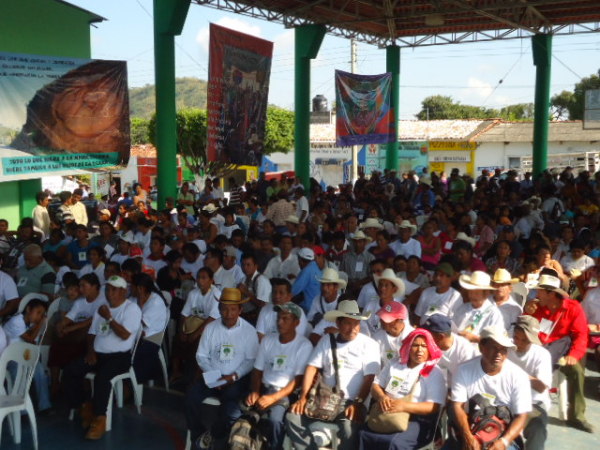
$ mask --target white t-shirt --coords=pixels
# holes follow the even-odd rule
[[[164,301],[157,293],[153,292],[145,303],[142,308],[142,324],[145,337],[153,336],[163,331],[165,327],[167,319],[167,307]]]
[[[16,284],[10,276],[4,272],[0,271],[0,309],[5,306],[6,301],[11,300],[18,299],[19,297]]]
[[[24,314],[18,314],[13,316],[4,324],[3,328],[5,333],[8,340],[8,344],[21,341],[21,337],[28,329],[28,328],[24,320]]]
[[[403,243],[399,240],[394,241],[389,245],[391,249],[395,252],[397,256],[401,255],[407,258],[410,256],[414,255],[420,258],[421,256],[421,246],[420,242],[410,237],[406,243]]]
[[[442,314],[452,319],[458,307],[464,303],[461,295],[458,291],[451,287],[445,292],[441,293],[436,292],[436,287],[431,286],[427,288],[422,292],[415,309],[415,314],[420,317],[420,324],[424,324],[427,321],[428,317],[434,314]]]
[[[278,313],[274,310],[275,304],[269,303],[262,307],[257,320],[256,328],[257,332],[265,336],[274,335],[278,335],[277,320]],[[301,309],[302,314],[298,325],[296,328],[297,335],[304,336],[306,335],[308,323],[307,318]]]
[[[540,404],[546,411],[550,410],[551,402],[548,389],[551,387],[553,374],[551,356],[549,352],[543,347],[532,343],[529,350],[522,354],[518,353],[515,349],[509,349],[508,358],[528,374],[540,380],[548,388],[543,392],[539,392],[531,387],[531,396],[534,404]]]
[[[115,253],[111,256],[110,261],[116,262],[120,265],[122,265],[124,261],[130,258],[129,254],[124,255],[120,253]]]
[[[84,298],[80,298],[76,300],[70,310],[66,315],[67,318],[76,323],[84,321],[93,317],[99,307],[103,305],[108,303],[103,293],[99,293],[96,298],[93,302],[89,302]]]
[[[565,273],[569,273],[570,270],[575,269],[583,272],[589,268],[594,266],[595,264],[594,260],[590,256],[584,255],[580,258],[576,260],[573,259],[571,254],[568,254],[559,261]]]
[[[295,338],[290,342],[283,344],[279,341],[279,334],[267,335],[260,343],[257,356],[254,364],[254,368],[263,372],[262,383],[267,387],[271,386],[280,389],[286,386],[294,378],[299,375],[303,375],[306,368],[307,362],[313,349],[311,343],[303,336],[297,333]]]
[[[8,345],[8,339],[3,327],[0,326],[0,356],[2,353]]]
[[[303,196],[296,200],[296,214],[299,220],[301,218],[303,210],[307,213],[304,220],[308,219],[309,206],[307,198]]]
[[[220,318],[219,305],[219,300],[222,292],[214,285],[203,295],[199,287],[195,288],[189,292],[186,302],[181,312],[181,315],[186,317],[195,316],[205,319],[210,317],[214,319]]]
[[[360,332],[352,341],[341,343],[337,341],[337,351],[340,383],[340,387],[347,399],[354,399],[358,395],[365,376],[378,374],[380,367],[380,362],[378,346],[374,340]],[[309,358],[308,365],[321,369],[326,384],[333,387],[336,383],[331,346],[329,335],[326,335],[320,340]]]
[[[252,280],[246,283],[246,277],[244,278],[244,282],[252,293],[256,296],[257,299],[268,304],[271,300],[271,296],[272,286],[269,280],[264,276],[257,271],[252,275]]]
[[[587,317],[588,323],[593,324],[600,324],[600,287],[596,287],[587,291],[581,305],[582,305]]]
[[[142,264],[153,268],[156,274],[158,274],[158,273],[162,268],[167,266],[167,262],[165,260],[161,259],[157,260],[151,259],[148,257],[144,257]]]
[[[507,358],[503,363],[501,372],[491,377],[483,371],[481,364],[481,357],[477,357],[460,365],[453,379],[451,394],[452,401],[468,404],[468,400],[477,394],[481,394],[496,406],[507,406],[513,415],[517,415],[530,412],[532,408],[530,382],[527,374]]]
[[[232,268],[226,269],[221,266],[215,273],[213,278],[215,286],[217,286],[221,291],[225,288],[236,288],[239,284],[245,280],[245,276],[241,268],[236,263]]]
[[[399,336],[395,337],[389,335],[384,329],[379,329],[371,336],[379,345],[382,367],[399,358],[399,351],[403,341],[414,329],[412,326],[407,323]]]
[[[313,299],[310,308],[307,315],[307,320],[312,322],[316,315],[318,315],[318,322],[322,319],[324,314],[328,312],[336,309],[338,303],[339,293],[333,302],[327,302],[323,296],[320,294]]]
[[[453,376],[454,376],[459,365],[477,356],[480,354],[477,348],[469,341],[465,338],[459,335],[453,334],[453,345],[447,350],[442,350],[443,357],[439,360],[438,365],[443,371],[447,381],[448,386],[451,386]]]
[[[363,286],[360,291],[357,301],[359,308],[363,308],[374,299],[378,299],[379,297],[373,280]]]
[[[269,261],[263,273],[263,275],[269,279],[276,278],[282,278],[290,281],[288,274],[297,277],[300,271],[297,255],[291,253],[285,260],[282,260],[281,256],[275,256]]]
[[[482,329],[488,326],[498,326],[505,328],[503,316],[495,304],[486,299],[482,306],[476,310],[471,303],[464,303],[457,308],[453,317],[453,324],[456,329],[452,331],[467,331],[474,334],[479,335]]]
[[[438,367],[434,367],[427,377],[419,376],[420,371],[424,368],[424,363],[412,368],[411,368],[397,360],[385,365],[380,374],[376,376],[374,382],[381,386],[388,395],[394,399],[406,397],[414,387],[412,402],[416,403],[421,402],[433,402],[441,405],[445,404],[447,392],[446,382],[442,372]]]
[[[519,303],[516,302],[512,296],[507,301],[501,305],[496,304],[503,318],[506,330],[512,332],[513,329],[518,317],[523,314],[523,310]]]
[[[102,286],[105,282],[104,272],[105,270],[105,264],[101,261],[99,265],[94,269],[91,263],[84,265],[79,271],[79,278],[87,274],[92,273],[96,274]]]
[[[181,268],[183,272],[192,274],[195,279],[198,271],[198,270],[204,267],[204,258],[202,254],[200,254],[197,259],[193,262],[189,262],[183,259],[181,264]]]
[[[94,344],[94,350],[99,353],[104,353],[127,352],[132,350],[139,330],[142,323],[142,312],[138,305],[128,300],[116,308],[109,308],[113,319],[131,333],[128,338],[124,340],[119,337],[112,329],[109,323],[96,311],[88,334],[95,335]]]
[[[258,351],[258,340],[256,329],[241,317],[233,328],[228,328],[223,325],[222,320],[217,320],[207,325],[201,337],[196,357],[198,364],[203,371],[219,370],[222,375],[229,375],[235,372],[240,378],[251,371]]]

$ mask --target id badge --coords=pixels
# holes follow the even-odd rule
[[[203,310],[199,308],[195,307],[193,308],[192,309],[192,314],[193,316],[202,317],[203,315]]]
[[[287,355],[279,355],[274,357],[273,362],[273,370],[276,371],[282,371],[286,369],[287,365]]]
[[[364,263],[361,261],[357,261],[355,267],[355,272],[361,272],[363,271]]]
[[[542,318],[540,322],[540,332],[545,333],[543,334],[549,335],[551,332],[554,325],[554,322],[550,320],[543,318]]]
[[[110,325],[107,321],[100,323],[100,332],[99,334],[103,335],[107,335],[110,331]]]
[[[451,250],[453,245],[453,242],[451,241],[447,241],[444,246],[445,250]]]
[[[398,377],[392,376],[392,377],[388,383],[385,390],[390,393],[395,394],[403,394],[402,389],[405,385],[409,384],[402,379]]]
[[[82,251],[83,252],[78,252],[78,259],[81,263],[82,262],[86,261],[87,257],[87,253]]]
[[[222,361],[230,361],[233,359],[234,355],[234,346],[231,344],[222,344],[220,349],[220,353],[219,358]]]
[[[385,352],[385,358],[387,361],[391,361],[394,357],[396,352],[389,350]]]

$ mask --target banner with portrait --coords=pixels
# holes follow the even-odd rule
[[[129,106],[126,62],[83,59],[8,53],[0,52],[0,181],[42,177],[46,174],[59,175],[86,173],[91,170],[125,165],[129,159],[130,139]]]
[[[395,131],[395,115],[391,103],[391,97],[392,77],[391,72],[379,75],[360,75],[336,70],[335,75],[336,99],[336,145],[341,146],[346,146],[372,144],[382,144],[394,141]]]
[[[219,161],[241,165],[260,166],[264,148],[269,85],[273,48],[272,42],[234,31],[211,23],[210,30],[208,96],[208,123],[207,156],[209,161]]]

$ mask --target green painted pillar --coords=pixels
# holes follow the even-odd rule
[[[156,94],[156,128],[157,162],[158,172],[157,176],[158,198],[157,209],[163,209],[165,205],[165,198],[176,194],[177,182],[177,139],[176,116],[175,81],[175,36],[181,34],[189,6],[191,0],[154,0],[153,6],[154,28],[155,82]]]
[[[42,191],[42,179],[29,179],[19,181],[19,202],[20,218],[32,217],[32,212],[37,204],[36,195]],[[15,225],[12,229],[16,229]]]
[[[310,186],[310,107],[311,103],[310,92],[310,60],[316,58],[327,29],[322,25],[307,25],[295,28],[295,139],[294,166],[296,175],[301,179],[307,192]]]
[[[551,65],[552,55],[552,35],[548,34],[537,34],[532,37],[533,62],[536,67],[536,78],[534,112],[533,149],[533,174],[534,178],[538,178],[547,167],[548,140],[549,124],[550,92]]]
[[[392,74],[391,105],[393,109],[394,119],[394,141],[387,144],[386,161],[386,169],[393,170],[398,170],[399,154],[399,143],[398,139],[399,131],[400,83],[400,47],[395,45],[386,46],[386,71]]]

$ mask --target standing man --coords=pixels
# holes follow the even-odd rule
[[[83,195],[83,190],[79,188],[74,190],[71,199],[71,203],[69,207],[70,210],[75,222],[79,225],[87,226],[88,220],[87,211],[85,205],[81,202]]]
[[[282,235],[279,240],[279,254],[270,259],[263,273],[268,279],[279,278],[283,278],[292,281],[297,277],[300,271],[300,267],[298,261],[298,257],[292,252],[293,246],[293,241],[291,235]]]
[[[309,206],[308,201],[304,193],[304,187],[297,187],[294,192],[294,197],[296,204],[296,214],[298,218],[300,223],[301,223],[307,220],[309,213]]]
[[[39,192],[36,196],[37,206],[32,210],[33,223],[34,227],[40,230],[44,234],[45,238],[49,238],[50,228],[50,218],[49,213],[47,208],[50,200],[48,195],[44,192]]]
[[[366,250],[366,246],[370,239],[365,235],[363,231],[357,231],[351,239],[353,240],[353,250],[345,254],[340,265],[340,270],[348,275],[348,292],[354,295],[358,295],[362,287],[370,281],[369,268],[370,270],[370,264],[375,258],[373,254]]]
[[[307,314],[310,309],[312,301],[320,292],[320,284],[318,280],[322,274],[321,270],[315,261],[315,254],[313,250],[309,248],[302,248],[298,253],[298,261],[301,270],[294,282],[292,288],[292,293],[295,303],[299,304]]]

